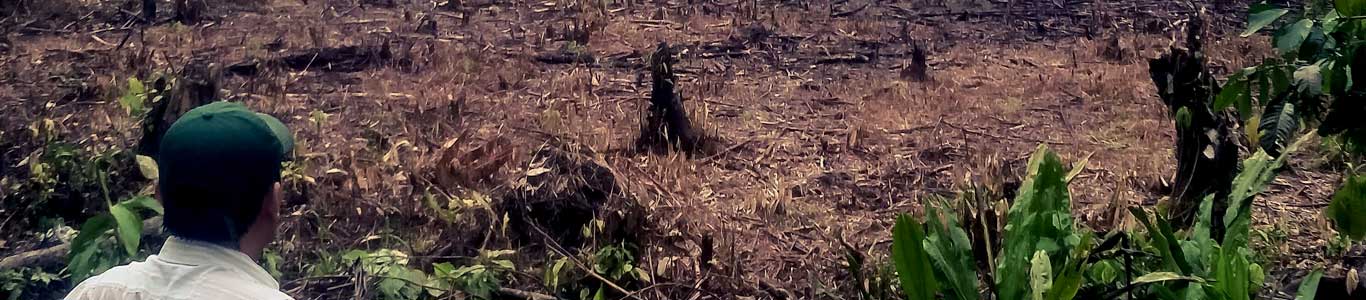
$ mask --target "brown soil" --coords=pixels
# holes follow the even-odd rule
[[[638,242],[641,266],[666,272],[655,279],[687,285],[654,289],[647,297],[683,299],[699,293],[777,298],[855,297],[844,287],[841,239],[874,258],[885,255],[894,214],[919,211],[918,196],[954,194],[956,183],[983,160],[996,159],[1018,170],[1035,146],[1044,142],[1070,162],[1090,156],[1086,170],[1072,183],[1073,209],[1079,222],[1100,230],[1133,224],[1110,214],[1117,205],[1156,206],[1173,174],[1173,127],[1148,77],[1146,60],[1165,50],[1192,9],[1179,0],[1113,3],[1029,1],[1013,5],[1014,15],[997,1],[828,2],[784,1],[593,2],[587,1],[460,1],[454,10],[430,1],[262,0],[210,5],[195,26],[166,21],[140,26],[123,1],[69,0],[39,2],[68,5],[50,19],[36,8],[0,17],[0,188],[7,194],[0,206],[0,255],[33,249],[39,225],[10,204],[25,203],[10,187],[30,176],[20,162],[41,145],[26,128],[54,119],[59,139],[88,150],[133,147],[140,131],[115,100],[128,77],[175,72],[193,58],[209,58],[227,68],[223,97],[279,117],[295,131],[302,177],[290,179],[290,204],[278,249],[288,275],[306,276],[305,263],[350,249],[399,248],[416,256],[471,256],[479,249],[524,248],[518,263],[537,270],[545,264],[543,239],[531,232],[499,231],[500,210],[467,209],[449,223],[422,201],[426,197],[462,199],[476,194],[535,203],[546,193],[527,192],[538,176],[594,177],[580,182],[557,183],[592,214],[638,206],[643,223],[623,218],[617,230]],[[1330,231],[1320,214],[1338,181],[1338,172],[1317,165],[1314,155],[1304,155],[1256,203],[1257,230],[1274,276],[1322,264]],[[678,84],[694,126],[719,143],[711,153],[692,155],[643,152],[633,148],[651,89],[646,59],[660,41],[679,47]],[[1258,62],[1270,52],[1266,38],[1237,38],[1244,4],[1201,3],[1210,7],[1210,60],[1220,75]],[[925,48],[928,81],[902,77],[915,43]],[[350,297],[295,283],[287,275],[285,288],[296,296]],[[511,286],[538,290],[538,270],[507,283]],[[540,155],[550,144],[582,158],[549,160]],[[350,51],[352,60],[300,60]],[[716,253],[707,271],[697,259],[703,251]]]

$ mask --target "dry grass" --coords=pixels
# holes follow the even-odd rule
[[[350,73],[281,69],[263,76],[228,78],[226,96],[282,118],[296,133],[302,172],[316,180],[294,191],[281,250],[286,259],[301,262],[344,249],[386,247],[396,240],[411,241],[415,253],[464,256],[481,247],[520,247],[488,229],[498,216],[480,213],[455,224],[440,222],[420,199],[437,191],[424,180],[450,140],[461,152],[499,138],[510,141],[513,159],[478,190],[496,195],[515,188],[531,168],[530,153],[552,136],[586,148],[612,169],[625,197],[640,202],[646,212],[643,264],[675,266],[663,279],[685,281],[710,277],[705,289],[760,296],[756,283],[765,281],[807,298],[840,284],[840,239],[878,256],[885,252],[893,214],[919,211],[919,196],[949,194],[975,158],[997,157],[1013,168],[1039,143],[1047,143],[1070,162],[1090,155],[1090,164],[1072,186],[1075,215],[1085,224],[1108,227],[1114,205],[1153,205],[1172,170],[1172,126],[1147,77],[1146,62],[1170,44],[1166,34],[1123,33],[1122,40],[1132,54],[1127,60],[1109,61],[1097,55],[1104,42],[1075,35],[1045,39],[1022,38],[1025,32],[987,30],[1002,20],[899,22],[869,16],[889,11],[875,6],[857,17],[829,19],[824,13],[788,6],[764,7],[756,20],[739,7],[721,7],[722,15],[668,9],[666,22],[647,22],[657,11],[646,7],[604,11],[578,1],[544,12],[536,2],[500,3],[478,9],[471,16],[414,5],[356,7],[339,1],[267,1],[248,8],[216,8],[216,23],[198,26],[152,26],[112,53],[116,62],[132,51],[155,50],[151,63],[131,66],[59,56],[58,51],[95,52],[113,49],[90,36],[117,44],[123,30],[94,34],[45,34],[17,36],[16,51],[0,55],[0,65],[16,74],[41,78],[77,68],[95,73],[84,78],[105,90],[132,73],[173,69],[193,56],[212,56],[224,63],[283,55],[267,46],[278,41],[285,52],[318,47],[311,30],[332,47],[388,40],[396,56],[411,61]],[[546,27],[560,28],[572,20],[597,25],[585,49],[604,62],[615,55],[648,53],[659,40],[682,46],[745,38],[748,27],[765,26],[774,37],[750,43],[746,56],[703,59],[691,52],[679,63],[681,89],[695,124],[721,141],[718,152],[691,157],[678,154],[641,154],[631,150],[648,90],[648,75],[632,68],[543,64],[530,59],[534,54],[559,48],[566,42],[539,40]],[[0,77],[0,108],[24,107],[19,114],[7,114],[0,129],[10,133],[36,119],[60,115],[71,140],[126,146],[134,137],[108,97],[41,110],[38,105],[62,89],[53,85],[19,86],[13,77]],[[1291,206],[1324,199],[1334,176],[1309,170],[1288,179],[1310,183],[1275,188],[1256,210],[1261,229],[1288,223],[1299,229],[1290,236],[1319,238],[1323,227],[1315,209]],[[1256,63],[1268,50],[1265,39],[1247,39],[1215,37],[1209,57],[1225,71]],[[907,46],[903,31],[928,43],[931,82],[906,82],[897,75]],[[859,43],[885,44],[875,64],[811,64],[813,58],[868,50]],[[696,258],[703,238],[714,238],[719,248],[715,275],[698,273]],[[432,17],[438,25],[437,38],[419,32],[403,15]],[[1291,253],[1308,253],[1323,242],[1292,243]],[[332,115],[325,122],[314,123],[316,113]]]

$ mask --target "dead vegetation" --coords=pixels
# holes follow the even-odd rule
[[[999,202],[1016,189],[1023,158],[1037,143],[1047,143],[1068,158],[1091,157],[1073,192],[1078,221],[1103,228],[1132,226],[1112,211],[1125,205],[1153,205],[1180,185],[1171,145],[1180,139],[1141,61],[1167,49],[1172,24],[1193,12],[1189,7],[1153,0],[1115,5],[1118,33],[1093,39],[1085,32],[1106,32],[1088,21],[1095,2],[950,5],[944,3],[713,1],[670,3],[563,1],[252,1],[231,4],[181,0],[159,2],[159,23],[135,25],[137,5],[126,13],[113,1],[23,1],[0,3],[0,39],[0,145],[0,233],[0,255],[49,247],[45,224],[27,215],[52,215],[50,211],[30,209],[32,190],[11,188],[34,178],[24,160],[47,152],[34,133],[51,121],[55,139],[87,149],[125,149],[137,144],[141,119],[124,115],[115,100],[127,78],[172,73],[171,96],[153,106],[154,117],[210,99],[236,100],[282,119],[294,130],[300,145],[290,169],[287,218],[278,247],[286,290],[298,297],[349,298],[364,279],[354,273],[314,274],[325,260],[351,249],[401,248],[418,265],[478,256],[481,250],[517,249],[516,265],[533,276],[509,275],[503,286],[560,296],[537,277],[559,250],[592,252],[615,242],[634,244],[636,266],[653,272],[654,281],[623,284],[636,297],[655,299],[751,297],[763,299],[822,299],[853,290],[842,261],[845,244],[874,262],[887,246],[887,229],[895,213],[920,210],[918,197],[972,192],[960,209],[976,243],[998,233]],[[1277,268],[1293,269],[1325,243],[1316,211],[1304,207],[1325,200],[1336,177],[1310,168],[1281,184],[1255,213],[1280,217],[1260,228],[1300,227]],[[1267,50],[1264,42],[1232,38],[1230,15],[1214,11],[1205,47],[1209,74],[1243,67]],[[56,203],[72,209],[58,225],[75,226],[95,200],[95,185],[59,184]],[[128,165],[118,165],[111,194],[132,195],[142,184]],[[174,120],[151,117],[150,133]],[[599,279],[583,278],[581,286],[600,287]]]

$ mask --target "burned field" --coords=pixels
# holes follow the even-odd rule
[[[974,186],[1008,199],[1019,187],[1030,153],[1042,143],[1082,169],[1071,183],[1072,212],[1079,225],[1097,231],[1139,228],[1126,207],[1158,207],[1175,187],[1177,132],[1149,74],[1148,62],[1181,41],[1186,23],[1202,11],[1210,71],[1222,76],[1274,55],[1266,37],[1239,38],[1248,4],[1225,1],[852,1],[459,1],[355,0],[152,1],[160,10],[148,13],[142,0],[18,0],[0,4],[0,237],[0,256],[13,257],[65,244],[84,220],[105,210],[106,202],[150,193],[151,182],[135,158],[178,113],[209,100],[237,101],[283,120],[295,133],[296,153],[284,176],[287,195],[283,230],[270,256],[285,291],[299,299],[388,298],[380,277],[342,257],[402,256],[400,265],[436,275],[435,264],[499,266],[489,296],[532,299],[578,299],[582,292],[654,299],[853,299],[867,286],[848,267],[848,255],[885,265],[896,213],[923,213],[921,198],[952,197]],[[1253,244],[1263,259],[1268,291],[1283,291],[1324,256],[1334,233],[1321,215],[1340,179],[1340,167],[1304,150],[1254,203]],[[51,282],[24,281],[26,299],[56,299],[72,286],[59,277]],[[60,275],[66,253],[18,266]],[[141,255],[155,252],[157,238],[147,238]],[[587,272],[604,266],[627,272]]]

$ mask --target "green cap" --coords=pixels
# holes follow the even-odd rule
[[[233,201],[256,200],[242,198],[258,196],[245,191],[259,190],[262,185],[280,180],[281,162],[287,160],[293,147],[293,139],[286,126],[273,117],[251,111],[239,103],[227,102],[215,102],[191,110],[179,118],[167,131],[162,139],[156,159],[159,166],[159,187],[166,196],[183,198],[173,200],[183,205],[206,208],[234,206],[228,203],[193,203],[199,201]]]

